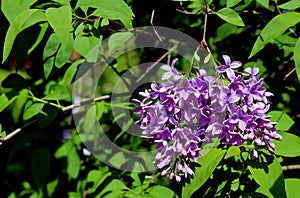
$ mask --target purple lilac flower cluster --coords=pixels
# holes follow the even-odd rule
[[[269,97],[273,95],[272,93],[266,91],[266,89],[263,85],[264,79],[256,77],[259,71],[257,67],[245,69],[245,73],[242,73],[236,76],[233,70],[233,68],[241,67],[242,63],[238,61],[231,62],[230,58],[226,55],[224,55],[225,65],[219,66],[215,69],[220,73],[226,73],[227,77],[230,82],[227,86],[222,86],[223,93],[220,98],[223,104],[226,115],[226,118],[223,122],[223,126],[222,131],[219,137],[222,144],[231,146],[232,145],[252,145],[253,141],[256,148],[263,148],[268,150],[272,153],[274,153],[275,145],[270,140],[274,139],[281,140],[282,138],[277,132],[275,128],[276,123],[270,121],[270,116],[265,115],[270,108]],[[253,159],[258,159],[258,153],[256,149],[252,149],[251,154]]]
[[[205,70],[201,70],[195,76],[188,78],[177,71],[174,67],[177,58],[172,62],[171,66],[163,65],[162,68],[165,72],[162,76],[163,83],[159,85],[153,81],[151,85],[151,91],[139,92],[143,99],[143,101],[133,100],[138,106],[133,113],[140,114],[140,118],[137,122],[142,130],[142,137],[152,140],[156,145],[158,153],[155,157],[155,163],[159,169],[162,169],[162,175],[169,173],[169,179],[175,178],[179,183],[183,177],[188,178],[193,177],[194,173],[189,166],[190,162],[197,161],[198,158],[202,156],[200,152],[202,144],[207,142],[211,142],[212,137],[219,137],[221,145],[230,146],[241,146],[240,148],[246,150],[246,145],[253,145],[253,143],[258,147],[265,148],[272,152],[274,151],[275,145],[269,140],[282,138],[277,133],[273,123],[266,114],[269,108],[269,98],[272,94],[267,91],[262,85],[264,80],[257,78],[258,68],[246,68],[245,73],[241,73],[237,76],[233,69],[242,66],[241,62],[237,61],[232,62],[228,56],[224,54],[225,65],[216,67],[217,73],[226,73],[228,84],[227,86],[219,75],[213,77],[206,74]],[[255,159],[259,156],[257,150],[251,149],[252,158]]]

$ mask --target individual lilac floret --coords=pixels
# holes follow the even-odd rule
[[[223,58],[225,62],[225,65],[218,66],[216,69],[219,73],[224,73],[225,71],[229,80],[233,80],[235,78],[235,74],[233,70],[234,69],[239,67],[243,64],[239,61],[235,61],[231,62],[231,60],[229,56],[227,55],[223,55]]]

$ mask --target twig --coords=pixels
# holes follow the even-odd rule
[[[289,73],[285,75],[283,80],[286,80],[294,71],[295,73],[296,68],[293,68]]]
[[[150,23],[152,26],[155,34],[158,38],[160,41],[161,42],[163,43],[163,41],[159,34],[158,33],[153,23],[154,16],[155,12],[155,10],[153,10],[151,16]]]
[[[81,103],[73,104],[66,107],[61,108],[60,110],[63,112],[79,107],[85,105],[91,104],[93,102],[97,102],[102,100],[109,99],[110,97],[109,95],[105,95],[103,96],[97,97],[91,100],[85,101]],[[6,137],[0,138],[0,147],[3,143],[4,142],[9,140],[13,137],[19,133],[25,128],[37,122],[39,120],[37,119],[36,119],[32,121],[27,123],[21,127],[16,129],[7,135]]]
[[[184,7],[182,2],[180,0],[180,5],[182,9],[183,10],[177,9],[176,10],[176,11],[186,14],[192,15],[196,15],[194,13],[187,11]]]
[[[289,170],[295,170],[300,169],[300,164],[296,164],[298,165],[292,165],[282,166],[282,170],[286,170],[284,171]]]
[[[146,73],[144,73],[140,76],[136,82],[137,83],[139,83],[150,71],[151,70],[164,58],[170,54],[175,48],[176,50],[177,45],[175,45],[171,48],[164,54],[154,63],[149,67],[147,69],[145,72]]]
[[[7,141],[12,138],[12,137],[16,135],[20,132],[25,128],[38,121],[37,119],[36,119],[32,121],[28,123],[27,123],[23,126],[19,128],[16,129],[10,133],[5,137],[4,138],[0,138],[0,144],[1,146],[3,142]]]
[[[63,108],[60,110],[64,112],[70,110],[84,105],[89,104],[92,102],[97,102],[102,100],[109,99],[110,97],[109,95],[106,95],[98,97],[94,98],[92,101],[88,100],[90,101],[86,101],[82,103],[73,104]]]
[[[201,42],[200,43],[201,46],[205,48],[209,53],[210,51],[208,47],[208,45],[206,41],[207,24],[208,19],[209,7],[210,6],[206,6],[205,18],[204,23],[203,37]]]

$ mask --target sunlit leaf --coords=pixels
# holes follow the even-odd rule
[[[91,170],[88,174],[87,178],[87,182],[92,182],[93,184],[93,188],[92,186],[91,192],[94,192],[104,181],[107,177],[111,175],[111,172],[109,172],[107,167],[104,167],[100,170]]]
[[[298,9],[300,6],[300,1],[298,0],[292,0],[283,4],[279,5],[279,8],[283,9],[292,10]]]
[[[64,86],[67,86],[71,84],[77,72],[78,68],[78,66],[84,62],[84,59],[80,59],[82,60],[78,60],[70,65],[64,74],[63,79],[58,83]]]
[[[9,22],[11,24],[17,15],[24,11],[29,9],[31,5],[37,1],[38,0],[15,0],[12,4],[12,1],[10,0],[1,0],[1,9],[4,15],[5,15]]]
[[[92,14],[99,17],[114,20],[120,20],[125,26],[125,27],[129,29],[133,27],[131,22],[134,15],[130,7],[122,0],[79,0],[77,3],[76,8],[81,7],[91,7],[96,8],[96,11]]]
[[[107,194],[109,193],[107,192],[117,192],[123,194],[122,190],[123,191],[126,191],[130,189],[124,184],[124,183],[117,179],[113,179],[104,189],[101,189],[101,193],[97,196],[102,197],[102,195]]]
[[[58,158],[66,157],[67,159],[67,166],[66,171],[70,177],[76,179],[79,173],[81,165],[81,163],[76,147],[71,141],[66,141],[55,153],[55,157]]]
[[[264,190],[265,191],[269,192],[266,194],[271,195],[274,197],[285,197],[285,194],[284,179],[281,166],[279,162],[276,157],[272,156],[266,156],[267,160],[260,161],[250,162],[248,168],[255,181],[260,185],[261,189],[261,191],[256,191],[259,192],[264,193]]]
[[[61,45],[58,50],[55,58],[55,65],[57,68],[61,68],[62,66],[66,64],[70,57],[72,53],[73,49],[73,45],[74,41],[72,37],[70,36],[66,44],[65,48],[64,49]]]
[[[272,141],[275,143],[275,153],[282,156],[289,157],[295,157],[300,155],[300,137],[290,133],[280,131],[278,132],[282,137],[283,138],[281,141],[277,140]]]
[[[63,5],[69,5],[70,4],[70,0],[52,0],[55,2],[59,3]]]
[[[55,55],[57,52],[60,46],[60,42],[56,34],[54,33],[52,34],[51,34],[44,48],[43,54],[44,66],[43,64],[44,71],[44,75],[46,79],[48,78],[54,66],[55,60]]]
[[[70,6],[71,5],[63,5],[62,7],[56,8],[51,7],[46,10],[45,13],[47,19],[50,25],[53,29],[57,36],[60,40],[62,44],[62,46],[64,49],[69,39],[70,34],[69,33],[71,29],[72,19],[72,10]]]
[[[211,175],[225,154],[227,152],[224,150],[212,148],[203,158],[199,158],[198,162],[202,166],[200,167],[196,167],[195,170],[195,174],[194,179],[191,180],[189,184],[188,183],[183,187],[182,192],[182,197],[185,198],[191,197],[192,194],[204,184]]]
[[[47,189],[48,197],[51,197],[55,191],[55,189],[57,185],[59,180],[57,179],[53,181],[48,183],[47,185]]]
[[[166,186],[155,185],[155,186],[148,188],[147,191],[149,193],[150,197],[155,198],[161,198],[162,196],[162,194],[164,198],[171,198],[175,197],[175,193],[169,188],[165,187]]]
[[[71,101],[71,94],[70,89],[59,84],[54,84],[56,85],[52,85],[50,91],[46,96],[41,99],[45,100],[60,100]]]
[[[232,7],[236,5],[240,2],[242,1],[240,0],[227,0],[226,3],[226,7]]]
[[[271,121],[279,123],[275,126],[277,130],[288,131],[294,124],[295,123],[293,119],[287,114],[281,111],[272,111],[267,114],[270,115],[271,115]]]
[[[296,69],[297,76],[300,83],[300,38],[298,38],[298,39],[295,46],[294,51],[294,58]]]
[[[90,37],[84,36],[79,36],[75,38],[74,44],[74,48],[78,53],[84,57],[86,57],[94,48],[98,48],[100,46],[101,42],[102,39],[100,37],[100,39],[93,36],[88,36]]]
[[[35,38],[35,42],[34,43],[28,51],[27,55],[28,54],[30,54],[40,43],[44,37],[45,34],[48,27],[48,23],[44,23],[39,25],[40,26],[40,30],[39,34],[37,38]]]
[[[287,198],[295,198],[299,196],[300,194],[300,179],[292,178],[288,178],[284,180],[285,184]]]
[[[16,17],[10,26],[6,34],[4,43],[3,56],[2,63],[6,60],[13,46],[13,44],[18,34],[25,29],[39,22],[46,21],[46,19],[45,14],[41,11],[43,10],[35,9],[29,9],[31,10],[26,10],[22,12],[18,15]]]
[[[5,109],[19,97],[20,96],[14,96],[14,97],[9,99],[5,93],[4,93],[0,95],[0,112],[1,112]]]
[[[300,13],[294,12],[291,12],[287,13],[278,15],[271,20],[264,28],[261,32],[256,41],[254,45],[250,54],[249,58],[253,56],[258,52],[263,49],[263,48],[267,43],[276,38],[280,36],[290,27],[300,22]]]
[[[216,13],[220,18],[229,23],[233,24],[237,26],[245,26],[242,19],[241,18],[235,11],[229,8],[222,8],[222,9],[216,12]]]
[[[24,106],[25,104],[28,99],[28,90],[24,89],[19,92],[19,96],[14,102],[12,106],[12,117],[15,123],[18,123],[21,114]]]
[[[23,119],[26,120],[27,120],[36,115],[40,113],[44,105],[44,103],[35,103],[33,104],[26,109],[25,110],[24,114],[23,115]]]
[[[240,148],[236,146],[231,146],[228,150],[224,158],[225,159],[236,156],[238,156],[241,152]]]
[[[257,2],[266,8],[270,7],[269,6],[269,0],[256,0]]]

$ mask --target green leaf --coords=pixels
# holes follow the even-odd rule
[[[23,115],[23,120],[27,120],[36,115],[40,113],[44,105],[44,103],[35,103],[33,104],[26,109],[25,110],[24,114]]]
[[[43,59],[44,61],[50,57],[55,56],[56,51],[57,52],[60,45],[60,42],[56,34],[54,33],[52,34],[51,34],[44,48],[43,55]]]
[[[70,0],[52,0],[55,2],[59,3],[63,5],[69,5],[70,4]]]
[[[133,34],[130,32],[119,32],[110,36],[108,41],[109,53],[111,55],[112,55],[117,52],[120,48],[124,47],[124,45],[126,42],[127,41],[133,37]]]
[[[42,189],[47,179],[49,171],[50,155],[49,149],[45,147],[42,147],[34,152],[32,156],[31,163],[31,170],[33,178],[36,184],[39,189]]]
[[[67,166],[66,171],[70,177],[76,179],[79,173],[81,165],[81,162],[77,152],[76,147],[71,141],[66,141],[55,153],[55,157],[58,158],[66,157],[67,159]]]
[[[14,102],[12,106],[12,117],[15,123],[19,123],[18,122],[20,118],[20,115],[26,102],[28,99],[28,90],[24,89],[19,92],[19,96]]]
[[[125,26],[128,29],[132,28],[132,24],[131,22],[134,15],[130,7],[122,0],[78,0],[76,7],[76,8],[84,6],[85,7],[92,7],[97,9],[95,11],[92,15],[102,18],[114,20],[120,20]]]
[[[295,198],[299,196],[300,194],[300,179],[293,178],[289,178],[284,180],[286,189],[287,198]]]
[[[276,122],[279,123],[275,126],[277,130],[288,131],[294,124],[295,123],[293,119],[287,114],[281,111],[272,111],[267,114],[272,116],[271,119],[272,122]]]
[[[150,197],[155,198],[161,198],[162,196],[162,194],[164,198],[171,198],[175,197],[175,193],[170,189],[164,186],[156,185],[154,186],[153,186],[147,189],[148,194],[149,192]]]
[[[75,38],[74,44],[74,48],[81,56],[86,57],[91,51],[92,50],[98,46],[99,47],[101,43],[102,38],[100,38],[100,39],[93,36],[86,37],[84,36],[79,36]]]
[[[0,112],[1,112],[6,108],[18,98],[20,96],[14,96],[14,97],[9,99],[5,93],[4,93],[0,95]]]
[[[44,24],[40,24],[40,30],[39,34],[37,38],[35,38],[36,41],[35,42],[28,51],[27,54],[30,54],[40,43],[44,37],[45,34],[48,27],[48,23],[42,23]]]
[[[61,45],[59,48],[56,55],[55,60],[55,66],[58,68],[60,68],[67,63],[67,62],[71,56],[73,49],[73,45],[74,41],[71,36],[70,36],[66,44],[65,48],[64,49]]]
[[[256,0],[256,2],[257,2],[266,8],[270,7],[269,6],[269,0]]]
[[[117,192],[119,193],[126,190],[130,190],[129,189],[124,183],[117,179],[113,179],[103,190],[102,189],[99,195],[97,196],[102,197],[103,197],[104,194],[106,194],[111,191],[112,192]]]
[[[53,29],[57,36],[60,40],[62,44],[62,47],[65,48],[69,39],[70,33],[69,35],[72,25],[72,8],[69,6],[71,5],[64,5],[58,8],[48,8],[45,12],[46,17],[50,25]]]
[[[13,46],[13,44],[18,34],[25,29],[39,22],[46,21],[45,14],[41,11],[43,10],[35,9],[29,9],[31,10],[26,10],[17,15],[16,17],[10,26],[6,34],[5,41],[4,40],[3,58],[2,63],[6,60]]]
[[[274,39],[275,39],[280,36],[290,27],[300,22],[300,13],[294,12],[291,12],[287,13],[278,15],[271,20],[264,28],[261,32],[254,45],[250,54],[249,58],[253,56],[262,49],[269,42]]]
[[[191,195],[203,185],[211,175],[219,163],[222,159],[226,152],[225,150],[224,150],[213,148],[203,157],[198,159],[198,161],[201,166],[202,167],[196,167],[195,170],[195,174],[194,179],[192,179],[190,183],[185,185],[182,190],[182,197],[185,198],[191,197]]]
[[[57,186],[58,182],[59,179],[57,179],[51,182],[47,183],[47,189],[48,197],[52,197],[53,193],[54,194],[56,186]]]
[[[238,156],[241,152],[239,147],[235,146],[231,146],[228,150],[224,158],[225,159],[227,159],[231,157]]]
[[[0,124],[0,137],[3,138],[1,137],[6,137],[6,133],[2,128],[1,122]]]
[[[241,28],[236,27],[236,26],[229,23],[224,23],[224,24],[219,27],[218,27],[216,36],[214,42],[218,42],[223,40],[229,36],[233,34],[237,34],[242,33],[240,32],[244,30]]]
[[[294,58],[296,70],[297,76],[300,83],[300,38],[298,38],[298,39],[295,46],[294,51]]]
[[[93,184],[93,186],[91,190],[91,193],[95,191],[104,181],[107,177],[111,175],[111,172],[108,172],[108,169],[103,168],[100,170],[91,170],[88,174],[87,178],[87,182],[92,182]]]
[[[294,10],[299,8],[300,6],[300,1],[298,0],[292,0],[290,1],[285,3],[281,5],[279,5],[279,8],[289,10]]]
[[[266,160],[262,161],[257,161],[255,162],[251,161],[248,166],[248,168],[253,178],[260,186],[260,190],[255,192],[260,192],[268,195],[272,195],[275,197],[285,197],[285,192],[284,179],[281,166],[279,162],[276,157],[272,156],[266,156]],[[261,157],[265,157],[265,156],[261,156]]]
[[[73,141],[68,140],[70,141],[67,141],[62,145],[59,147],[55,153],[55,158],[62,158],[68,156],[70,151],[74,145],[72,142]]]
[[[67,86],[71,84],[77,72],[78,68],[78,66],[84,62],[84,59],[81,59],[71,64],[64,74],[63,79],[58,83],[61,84],[63,86]]]
[[[43,64],[44,71],[44,75],[46,79],[48,78],[53,68],[55,61],[55,56],[60,46],[60,42],[56,34],[54,33],[52,34],[51,34],[44,48],[43,54],[44,66]]]
[[[83,129],[85,133],[91,133],[95,123],[96,119],[96,111],[95,107],[97,106],[93,105],[90,107],[89,107],[84,116]]]
[[[48,78],[54,66],[55,58],[54,56],[49,58],[44,62],[43,69],[44,67],[44,75],[46,79]]]
[[[242,195],[241,198],[269,198],[263,194],[255,192],[251,192],[253,193],[247,193]]]
[[[240,0],[227,0],[226,5],[226,7],[232,7],[236,5],[240,2],[242,1]]]
[[[56,84],[51,86],[49,94],[42,98],[44,100],[64,100],[70,102],[71,100],[71,94],[70,89],[59,84]]]
[[[30,8],[31,5],[37,1],[38,0],[15,0],[12,4],[12,1],[10,0],[2,0],[1,3],[1,9],[4,15],[5,15],[9,22],[11,24],[17,15],[26,10]]]
[[[240,16],[233,10],[229,8],[224,8],[216,12],[216,13],[220,18],[229,23],[233,24],[237,26],[245,26]]]
[[[279,155],[287,157],[295,157],[300,155],[300,137],[297,136],[293,134],[281,131],[277,132],[282,136],[283,139],[281,141],[277,140],[273,140],[274,143],[276,147],[275,148],[275,152],[278,156]]]
[[[69,174],[70,178],[72,178],[77,179],[80,169],[81,165],[81,161],[79,156],[78,154],[75,146],[73,146],[69,152],[67,158],[68,164],[66,172]]]

